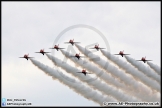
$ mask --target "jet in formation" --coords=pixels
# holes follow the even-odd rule
[[[24,57],[18,57],[20,58],[24,58],[28,60],[28,58],[35,58],[33,57],[29,57],[29,54],[25,54]]]
[[[72,41],[70,38],[69,42],[63,42],[67,44],[68,43],[72,44],[73,47],[74,43],[81,43],[79,42],[74,42],[74,38]]]
[[[84,56],[80,56],[80,52],[79,54],[74,55],[76,56],[71,56],[69,57],[74,57],[78,58],[78,61],[81,57],[85,57]]]
[[[145,63],[147,61],[153,61],[151,60],[146,60],[146,57],[142,57],[141,60],[136,60],[139,61],[143,61]]]
[[[104,48],[100,48],[99,45],[100,44],[96,45],[92,48],[89,49],[96,49],[98,51],[100,49],[106,49]]]
[[[40,53],[44,55],[46,53],[51,53],[49,52],[44,52],[44,49],[41,49],[40,52],[34,52],[36,53]]]
[[[131,55],[129,54],[124,54],[124,50],[122,51],[120,51],[119,54],[113,54],[116,55],[121,55],[123,58],[123,55]]]
[[[85,68],[84,70],[83,68],[82,72],[78,72],[76,73],[81,73],[85,75],[86,77],[86,74],[93,74],[91,73],[86,72]]]
[[[58,51],[60,49],[66,49],[64,48],[59,48],[59,44],[57,45],[56,45],[52,48],[48,48],[51,49],[56,49]]]

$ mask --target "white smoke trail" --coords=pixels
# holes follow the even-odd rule
[[[160,87],[158,83],[155,81],[151,79],[148,78],[150,77],[148,77],[142,73],[140,72],[131,65],[126,62],[125,62],[121,60],[115,56],[111,54],[110,53],[103,50],[100,51],[103,53],[104,57],[105,56],[110,60],[114,62],[116,64],[121,68],[124,69],[126,73],[131,74],[134,78],[139,80],[149,87],[151,87],[153,89],[157,90],[159,92],[160,91]]]
[[[158,75],[148,67],[144,66],[143,63],[139,62],[128,56],[125,56],[126,60],[130,63],[140,71],[144,73],[146,75],[154,80],[155,80],[160,83],[160,76]]]
[[[161,75],[161,71],[159,70],[161,70],[159,66],[154,64],[150,62],[147,62],[148,65],[159,75]]]
[[[123,79],[124,83],[128,85],[129,86],[133,86],[134,88],[138,88],[138,86],[140,91],[141,89],[141,85],[139,88],[139,83],[137,86],[137,82],[132,79],[131,79],[125,75],[126,74],[122,71],[120,71],[115,67],[111,65],[111,64],[104,60],[100,58],[100,60],[92,59],[90,60],[92,61],[102,68],[103,68],[106,63],[108,63],[108,66],[105,68],[104,69],[109,71],[107,72],[110,72],[115,75],[120,77],[122,81]],[[94,57],[99,58],[98,56],[90,52],[89,50],[85,49],[82,47],[78,45],[75,45],[80,51],[88,57],[92,57],[96,56]],[[156,87],[156,89],[161,89],[159,88],[158,87],[158,86],[151,85],[154,87],[155,88]],[[148,85],[150,85],[149,82]],[[101,51],[103,52],[102,49]],[[88,55],[91,54],[90,56]],[[120,59],[119,62],[121,61]],[[125,64],[120,64],[123,65]],[[147,78],[142,78],[145,79]],[[157,85],[156,82],[155,84]],[[137,92],[136,90],[135,92]]]
[[[52,76],[52,78],[60,80],[58,81],[60,82],[67,86],[73,90],[77,93],[81,95],[87,99],[91,100],[101,105],[102,106],[104,101],[111,102],[117,101],[115,100],[114,99],[109,97],[109,98],[106,96],[104,96],[95,91],[89,87],[84,85],[80,82],[63,74],[63,73],[59,71],[49,67],[33,59],[30,59],[32,63],[44,72],[50,76]]]
[[[135,80],[131,78],[131,79],[128,77],[124,78],[123,76],[123,81],[125,81],[125,82],[128,86],[132,86],[134,87],[134,91],[132,90],[134,92],[138,92],[140,93],[140,91],[144,93],[142,93],[141,94],[142,94],[141,97],[143,96],[144,97],[143,98],[151,100],[149,101],[154,100],[160,100],[154,95],[152,96],[150,92],[152,91],[149,89],[149,88]],[[93,58],[94,54],[90,53],[90,50],[89,52],[86,48],[86,50],[80,46],[78,45],[75,46],[84,54],[88,57],[89,57],[88,54],[92,54],[91,55]],[[98,60],[102,62],[99,62],[93,59],[89,59],[92,61],[97,64],[102,68],[104,67],[105,69],[104,64],[105,64],[107,63],[103,60],[102,59]],[[127,72],[130,74],[129,71],[131,71],[131,73],[135,74],[135,79],[137,76],[137,78],[140,76],[136,75],[135,71],[136,72],[137,71],[133,69],[135,68],[132,68],[126,67]],[[112,75],[114,71],[115,73],[116,71],[117,70],[113,68],[109,71],[112,71]],[[157,89],[159,90],[160,88],[158,86],[150,85]],[[119,76],[120,77],[121,77],[120,72],[118,72]],[[147,78],[143,78],[143,79],[145,82]],[[107,68],[110,68],[110,65],[108,65]],[[125,65],[125,63],[120,64],[123,65]],[[121,60],[116,61],[118,62],[118,61],[120,62]],[[155,83],[150,83],[153,84]],[[147,84],[149,85],[151,84]],[[146,95],[144,96],[142,95]],[[96,55],[95,56],[96,58]],[[147,98],[148,97],[150,98]]]
[[[126,87],[123,83],[119,82],[119,80],[113,77],[108,73],[106,73],[101,69],[95,66],[93,65],[95,64],[90,63],[90,62],[85,60],[83,61],[82,59],[76,60],[76,59],[72,57],[68,57],[73,55],[71,55],[67,52],[63,50],[60,51],[65,55],[65,56],[71,60],[76,64],[79,66],[81,66],[83,68],[89,69],[87,70],[90,71],[94,73],[101,79],[110,85],[115,86],[119,88],[123,88],[123,89],[127,87],[127,85]]]
[[[108,95],[110,95],[117,99],[117,100],[122,101],[129,101],[133,102],[137,101],[135,102],[140,101],[134,97],[130,96],[129,96],[125,93],[121,91],[120,91],[112,86],[107,85],[106,83],[102,83],[100,80],[96,79],[92,80],[94,79],[90,76],[88,74],[86,77],[82,74],[78,74],[77,72],[81,71],[77,69],[78,68],[73,67],[70,65],[64,62],[63,62],[57,58],[48,54],[46,54],[49,59],[53,61],[52,62],[63,69],[67,72],[78,78],[82,81],[83,81],[95,89],[97,89],[102,92]]]
[[[122,83],[116,81],[119,81],[115,79],[107,73],[106,73],[100,69],[96,67],[96,66],[89,62],[85,60],[84,61],[81,59],[76,61],[76,59],[72,57],[69,57],[73,55],[71,55],[67,52],[63,50],[61,50],[62,53],[71,60],[75,63],[76,63],[82,67],[82,68],[86,68],[87,70],[92,72],[96,74],[100,79],[104,81],[110,85],[111,85],[112,82],[112,85],[118,88],[118,89],[122,89],[122,90],[127,92],[127,93],[137,97],[143,100],[144,101],[153,101],[149,99],[151,98],[148,98],[144,96],[143,97],[143,92],[142,94],[138,92],[136,91],[138,90],[133,89],[135,90],[130,90],[129,86],[126,86]],[[138,84],[136,87],[140,87]],[[121,86],[118,86],[119,85]]]

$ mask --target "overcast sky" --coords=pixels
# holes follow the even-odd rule
[[[40,54],[34,53],[43,48],[47,51],[52,51],[48,48],[52,47],[57,36],[65,29],[71,26],[81,24],[88,25],[97,29],[105,36],[109,44],[110,49],[109,49],[112,54],[119,53],[122,49],[126,53],[131,54],[130,56],[135,59],[140,59],[145,55],[147,59],[154,60],[151,62],[160,66],[160,23],[161,25],[160,16],[160,2],[2,2],[2,72],[2,98],[26,98],[26,102],[30,102],[34,105],[44,105],[51,106],[49,105],[60,106],[99,106],[99,105],[83,97],[59,82],[46,75],[29,61],[28,60],[17,58],[29,53],[29,56],[35,57],[35,59],[51,67],[55,67],[47,57]],[[95,31],[81,27],[83,28],[78,28],[68,31],[64,34],[62,36],[56,44],[58,44],[62,47],[67,48],[68,44],[64,44],[63,42],[73,39],[81,43],[80,45],[84,47],[94,43],[99,43],[101,47],[106,47],[103,39]],[[62,52],[55,52],[55,56],[63,60]],[[125,58],[118,57],[124,60]]]

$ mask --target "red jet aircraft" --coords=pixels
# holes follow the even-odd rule
[[[122,51],[120,51],[119,54],[113,54],[116,55],[121,55],[123,58],[123,55],[131,55],[129,54],[124,54],[124,50]]]
[[[106,49],[104,48],[100,48],[99,45],[100,44],[96,45],[95,44],[94,48],[89,48],[92,49],[96,49],[98,51],[100,49]]]
[[[84,57],[85,56],[80,56],[80,52],[79,54],[74,55],[76,56],[72,56],[70,57],[74,57],[78,58],[78,61],[80,57]]]
[[[60,49],[66,49],[64,48],[59,48],[59,44],[57,45],[56,45],[52,48],[48,48],[51,49],[56,49],[58,51]]]
[[[18,57],[20,58],[24,58],[28,60],[28,58],[35,58],[33,57],[27,57],[30,55],[28,54],[29,55],[25,54],[24,57]]]
[[[153,61],[151,60],[146,60],[146,57],[142,57],[141,60],[136,60],[139,61],[143,61],[145,63],[147,61]]]
[[[44,55],[46,53],[51,53],[49,52],[44,52],[44,49],[41,49],[40,52],[34,52],[37,53],[42,53]]]
[[[73,45],[75,43],[81,43],[79,42],[74,42],[74,38],[73,40],[69,40],[69,42],[63,42],[65,43],[69,43]]]
[[[78,72],[76,73],[81,73],[85,75],[86,77],[86,74],[93,74],[91,73],[86,72],[85,68],[84,70],[83,68],[82,72]]]

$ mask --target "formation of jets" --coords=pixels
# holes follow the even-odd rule
[[[48,48],[51,49],[56,49],[58,51],[60,49],[66,49],[64,48],[60,48],[59,45],[60,44],[56,45],[52,48]],[[99,49],[106,49],[104,48],[100,48],[99,45],[100,44],[96,45],[92,48],[89,49],[97,49],[95,50],[99,51]],[[129,54],[124,54],[124,50],[122,51],[121,51],[117,54],[113,54],[116,55],[121,55],[123,57],[125,55],[131,55]],[[85,57],[84,56],[80,56],[80,52],[79,54],[75,54],[74,56],[69,56],[71,57],[75,57],[79,60],[81,57]],[[86,77],[86,74],[93,74],[91,73],[86,72],[86,71],[84,68],[81,72],[77,72],[77,73],[81,73],[85,75]],[[69,42],[64,42],[66,43],[70,43],[72,46],[76,43],[81,43],[79,42],[74,42],[74,38],[73,40],[69,40]],[[38,52],[34,52],[36,53],[40,53],[44,55],[46,53],[51,53],[49,52],[45,52],[44,49],[42,49]],[[27,60],[30,58],[35,58],[33,57],[29,57],[29,54],[26,54],[22,57],[18,57],[21,58],[25,58]],[[146,63],[146,61],[153,61],[151,60],[146,60],[146,57],[142,57],[141,60],[136,60],[139,61],[144,61],[142,62]]]

